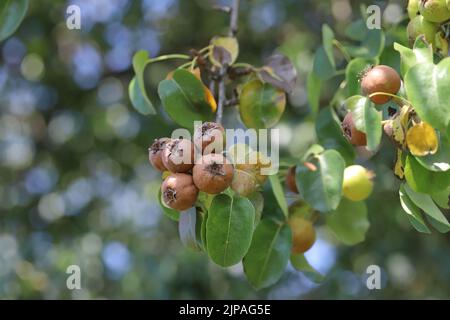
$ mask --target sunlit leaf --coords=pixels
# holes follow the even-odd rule
[[[354,245],[361,242],[365,239],[365,235],[370,225],[367,214],[367,207],[363,201],[357,202],[343,198],[340,203],[337,209],[326,216],[326,224],[339,240],[348,245]]]
[[[406,157],[405,168],[405,177],[408,184],[414,191],[422,193],[432,194],[439,191],[447,189],[448,186],[450,186],[450,171],[446,172],[439,172],[429,171],[418,162],[411,154]]]
[[[404,189],[403,183],[400,187],[399,193],[401,206],[406,213],[411,224],[417,231],[424,233],[431,233],[430,229],[429,229],[424,220],[422,214],[420,210],[411,200],[406,193]]]
[[[240,95],[240,100],[239,109],[241,118],[244,124],[249,128],[259,129],[272,127],[278,123],[284,111],[286,103],[286,98],[285,93],[281,90],[276,88],[269,84],[265,84],[258,80],[254,80],[245,84]]]
[[[435,128],[445,132],[450,123],[450,69],[450,58],[445,58],[437,65],[430,63],[420,63],[411,68],[407,73],[405,79],[405,88],[409,99],[420,118]]]
[[[183,69],[178,69],[173,74],[172,79],[168,79],[161,81],[158,88],[158,92],[165,110],[174,121],[185,128],[193,129],[194,121],[207,121],[211,119],[212,115],[211,107],[205,96],[205,88],[202,82],[196,78],[197,77],[190,72]]]

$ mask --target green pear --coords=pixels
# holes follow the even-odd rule
[[[408,13],[408,15],[411,20],[419,14],[419,1],[421,0],[409,0],[408,3],[407,9]]]
[[[434,46],[435,36],[438,30],[438,25],[425,20],[423,16],[417,16],[410,21],[407,27],[407,32],[409,41],[411,46],[414,44],[418,36],[423,35],[425,36],[425,40]]]
[[[438,23],[442,23],[450,19],[450,10],[447,6],[449,2],[448,0],[421,0],[419,6],[419,10],[422,16],[428,21]]]
[[[448,41],[445,36],[445,35],[442,31],[438,33],[437,32],[435,39],[435,45],[437,53],[445,57],[447,57],[449,52],[449,45]]]

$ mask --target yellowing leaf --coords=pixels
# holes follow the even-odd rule
[[[410,113],[412,109],[412,108],[406,105],[405,105],[401,108],[400,113],[400,122],[405,131],[407,130],[408,125],[410,118]]]
[[[438,149],[438,138],[435,129],[425,122],[420,123],[415,125],[408,130],[406,138],[408,148],[413,155],[418,156],[425,156],[431,154],[435,154]]]
[[[402,124],[402,119],[401,115],[392,119],[392,137],[395,142],[401,147],[404,148],[406,143],[405,138],[405,130],[403,125]]]
[[[221,67],[224,65],[232,65],[236,60],[239,52],[239,48],[238,43],[235,37],[214,37],[211,41],[211,51],[209,56],[211,63],[216,66]]]
[[[404,169],[403,156],[403,152],[401,149],[397,149],[396,162],[395,161],[394,171],[394,175],[396,176],[401,180],[403,180],[405,176]]]
[[[217,104],[215,99],[208,87],[205,86],[205,93],[206,99],[208,103],[211,107],[211,108],[214,113],[217,109]]]

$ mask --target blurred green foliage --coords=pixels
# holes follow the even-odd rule
[[[450,273],[449,236],[440,234],[422,235],[413,230],[401,209],[397,192],[399,184],[391,173],[395,150],[384,140],[382,151],[363,163],[376,173],[375,191],[368,202],[370,226],[365,242],[353,247],[340,246],[334,236],[319,229],[317,242],[307,255],[312,265],[328,275],[321,285],[314,284],[290,266],[281,280],[271,288],[255,291],[244,278],[241,265],[223,270],[209,262],[207,257],[183,247],[178,237],[177,224],[163,215],[157,201],[160,177],[147,162],[147,148],[154,138],[169,135],[175,126],[166,115],[142,116],[133,111],[127,95],[128,84],[132,77],[131,56],[138,49],[147,49],[152,56],[169,53],[189,53],[190,48],[203,48],[212,36],[225,33],[228,26],[228,15],[212,9],[213,1],[201,0],[72,0],[32,1],[26,18],[16,33],[0,45],[0,298],[54,298],[73,299],[88,298],[189,299],[193,298],[276,299],[319,298],[450,298]],[[329,24],[338,38],[344,38],[347,25],[360,17],[359,6],[363,1],[335,0],[242,0],[239,22],[240,60],[260,65],[263,59],[277,50],[293,60],[299,75],[296,88],[288,100],[288,106],[280,124],[282,156],[293,159],[303,153],[315,139],[315,127],[308,119],[309,108],[305,91],[307,75],[312,67],[312,57],[321,40],[322,23]],[[383,27],[389,31],[382,62],[399,68],[399,57],[392,47],[394,41],[405,43],[405,1],[364,1],[382,6],[384,14]],[[152,101],[158,101],[156,93],[157,83],[175,66],[172,61],[151,65],[146,75],[152,85],[148,90]],[[382,290],[369,291],[365,285],[366,268],[374,263],[382,268]],[[65,22],[65,10],[70,3],[81,7],[81,30],[67,30]],[[68,290],[66,269],[71,263],[81,267],[81,290]],[[342,79],[337,79],[322,89],[321,106],[327,105]],[[241,127],[236,121],[237,110],[227,109],[224,121],[226,127]],[[275,198],[267,193],[265,214],[274,214]]]

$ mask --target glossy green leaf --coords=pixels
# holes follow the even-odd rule
[[[437,65],[430,63],[424,63],[418,64],[409,70],[405,78],[405,86],[409,101],[411,102],[420,118],[434,127],[445,132],[450,123],[450,62],[450,58],[445,58]]]
[[[427,44],[422,37],[418,37],[416,41],[413,49],[408,48],[401,45],[397,43],[394,43],[394,49],[400,53],[401,59],[401,73],[404,77],[408,71],[413,67],[418,64],[425,63],[433,63],[433,51],[432,47]]]
[[[144,74],[145,68],[149,62],[149,57],[148,52],[144,50],[139,50],[141,51],[136,52],[133,58],[132,62],[135,76],[132,80],[129,85],[129,92],[130,98],[132,102],[133,107],[139,112],[145,115],[152,114],[156,114],[156,111],[146,92],[144,78]]]
[[[307,84],[307,88],[308,102],[310,106],[311,110],[311,113],[314,115],[318,112],[320,103],[320,98],[322,83],[321,79],[313,72],[308,73]]]
[[[361,93],[359,77],[360,75],[368,66],[377,64],[377,59],[373,59],[355,58],[347,65],[345,75],[346,73],[347,91],[347,95],[350,96],[357,95]]]
[[[280,178],[276,175],[270,175],[269,178],[272,188],[272,190],[279,205],[285,216],[286,217],[288,217],[288,207],[285,196],[284,195],[284,191],[279,179]]]
[[[286,103],[286,97],[284,92],[280,89],[274,87],[267,83],[263,83],[258,80],[254,80],[245,84],[240,95],[240,102],[239,109],[241,118],[244,124],[249,128],[259,129],[266,128],[270,128],[277,124],[281,117],[284,111]]]
[[[385,42],[385,37],[383,31],[380,29],[376,29],[372,30],[368,30],[366,35],[364,39],[360,45],[354,46],[347,46],[346,48],[350,55],[354,57],[369,58],[375,58],[380,56],[384,48]]]
[[[399,192],[400,202],[403,209],[407,214],[410,222],[413,227],[418,231],[422,233],[427,233],[427,234],[431,233],[430,229],[429,229],[424,220],[421,212],[419,207],[414,204],[406,193],[404,189],[404,184],[401,184]]]
[[[354,245],[361,242],[365,239],[365,235],[370,225],[367,214],[367,208],[364,201],[356,202],[343,198],[335,211],[326,216],[326,224],[339,240],[348,245]]]
[[[265,288],[277,282],[282,275],[288,263],[291,251],[292,241],[292,237],[290,229],[287,224],[278,224],[271,220],[267,219],[263,219],[258,225],[254,233],[250,248],[243,260],[244,271],[250,283],[257,289]]]
[[[208,253],[211,259],[217,264],[223,267],[227,267],[235,264],[242,260],[250,247],[254,226],[255,210],[251,202],[246,198],[237,196],[231,197],[224,194],[220,194],[215,197],[208,212],[208,217],[206,225],[206,238]]]
[[[212,115],[212,110],[207,100],[203,83],[192,73],[183,69],[177,69],[173,74],[172,78],[161,81],[158,88],[158,92],[164,108],[169,115],[175,122],[184,127],[192,130],[194,126],[194,121],[207,121],[211,119]]]
[[[318,141],[324,148],[329,149],[334,149],[338,151],[342,156],[345,160],[347,165],[350,165],[353,161],[355,157],[355,152],[353,147],[343,135],[339,120],[333,109],[329,107],[322,109],[319,113],[317,117],[315,125]]]
[[[366,133],[367,139],[367,148],[373,151],[377,149],[380,143],[382,135],[382,127],[381,123],[382,119],[382,112],[377,110],[374,105],[370,100],[365,97],[360,97],[359,100],[354,101],[353,117],[355,124],[356,128],[361,131]]]
[[[336,75],[336,68],[334,62],[329,59],[324,47],[322,46],[317,49],[317,50],[315,54],[313,65],[313,71],[314,73],[320,80],[325,81],[330,79]]]
[[[161,190],[159,190],[158,197],[158,201],[163,212],[166,216],[175,221],[179,221],[180,216],[180,212],[169,207],[165,205],[162,199],[162,195]]]
[[[315,167],[315,171],[301,163],[297,165],[296,174],[296,182],[300,192],[305,201],[315,209],[321,212],[328,212],[334,210],[338,207],[342,194],[343,173],[345,168],[345,162],[341,155],[336,150],[328,150],[315,157],[310,162]]]
[[[202,247],[201,246],[200,240],[198,237],[198,230],[201,226],[202,218],[201,220],[201,215],[197,212],[195,208],[191,208],[186,211],[182,212],[180,215],[178,228],[180,239],[183,245],[196,251],[201,251]]]
[[[421,157],[417,157],[416,160],[423,166],[427,169],[432,171],[439,172],[445,172],[450,171],[450,145],[449,141],[445,138],[441,137],[439,144],[438,151],[434,154]]]
[[[430,196],[422,193],[418,193],[411,189],[409,185],[405,183],[404,188],[406,193],[413,203],[418,207],[423,210],[426,215],[428,220],[432,226],[440,232],[443,233],[450,231],[450,225],[446,218],[435,204]]]
[[[420,164],[414,156],[408,155],[406,158],[404,170],[406,180],[408,184],[414,191],[422,193],[431,194],[447,188],[450,184],[450,171],[444,172],[438,172],[430,171]]]
[[[305,254],[292,254],[290,258],[291,263],[293,267],[297,270],[302,272],[307,278],[316,283],[321,283],[325,278],[325,276],[311,266],[304,255]]]
[[[27,0],[2,0],[0,4],[0,41],[4,40],[13,34],[17,29],[21,23],[25,16],[28,9],[29,1]]]

